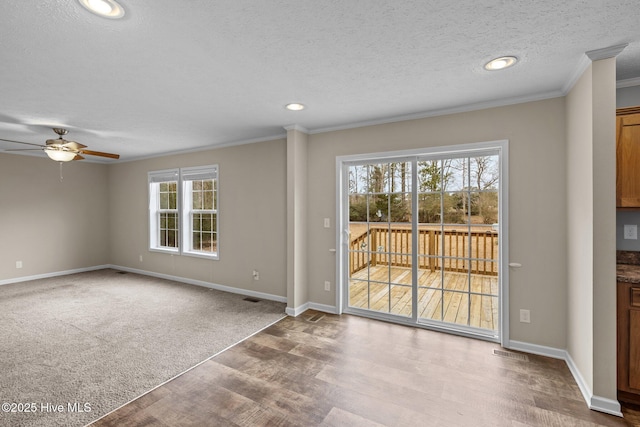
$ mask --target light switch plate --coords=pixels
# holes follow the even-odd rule
[[[637,239],[637,225],[624,225],[624,239],[638,240]]]
[[[330,228],[330,218],[324,218],[324,228]]]

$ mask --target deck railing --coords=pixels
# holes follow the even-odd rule
[[[464,230],[418,229],[418,268],[432,271],[444,269],[445,271],[466,272],[483,275],[498,275],[498,232],[492,230],[472,231]],[[349,269],[352,274],[369,266],[388,265],[400,267],[411,267],[412,234],[411,230],[405,227],[383,226],[374,225],[369,227],[367,231],[351,239],[349,255]]]

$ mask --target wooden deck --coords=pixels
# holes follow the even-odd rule
[[[499,319],[498,278],[495,276],[471,275],[470,284],[468,274],[444,271],[444,279],[441,271],[432,271],[420,269],[418,280],[418,304],[418,318],[435,320],[497,331]],[[412,271],[408,268],[381,265],[364,269],[352,274],[349,287],[349,303],[351,307],[362,308],[409,317],[412,309],[411,296]]]

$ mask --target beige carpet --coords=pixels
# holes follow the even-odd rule
[[[3,405],[0,415],[0,426],[83,426],[283,317],[285,304],[270,301],[248,302],[243,296],[130,273],[124,274],[109,269],[0,286],[0,401]]]

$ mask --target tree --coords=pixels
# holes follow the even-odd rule
[[[470,159],[471,166],[470,171],[470,178],[474,185],[473,189],[478,191],[475,201],[476,206],[473,214],[481,217],[484,224],[491,224],[498,221],[498,199],[497,186],[499,183],[498,156],[483,156]]]
[[[440,222],[444,207],[445,211],[450,203],[446,193],[443,197],[440,192],[443,192],[452,178],[452,173],[450,169],[451,160],[435,160],[433,161],[422,161],[418,162],[418,188],[419,192],[418,201],[419,205],[418,210],[419,218],[419,222],[424,223],[436,223]]]

